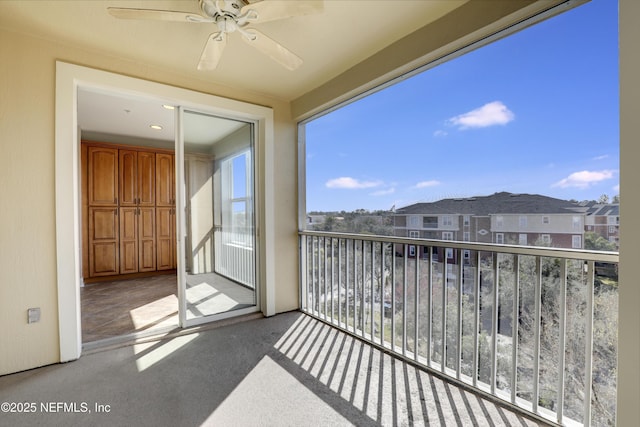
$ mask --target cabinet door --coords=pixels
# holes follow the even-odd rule
[[[174,258],[175,246],[175,216],[171,207],[158,207],[156,210],[156,234],[157,256],[157,270],[166,270],[175,268]]]
[[[138,272],[138,216],[136,207],[119,207],[120,227],[120,274],[134,273]]]
[[[118,150],[114,149],[99,147],[88,147],[88,204],[92,206],[113,206],[118,204]]]
[[[141,207],[138,211],[138,234],[139,256],[139,272],[153,271],[156,270],[156,237],[155,213],[156,209],[152,207]]]
[[[172,206],[174,203],[174,157],[172,154],[158,153],[156,155],[156,206]]]
[[[119,186],[120,206],[133,206],[137,204],[137,171],[138,157],[136,151],[123,150],[119,150]]]
[[[118,212],[117,208],[113,207],[89,207],[89,272],[91,277],[119,274],[119,235]]]
[[[156,155],[152,152],[137,152],[137,188],[138,206],[155,206],[155,183],[156,185],[155,169]]]

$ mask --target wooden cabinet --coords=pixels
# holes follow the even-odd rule
[[[84,247],[83,259],[88,266],[83,266],[83,274],[87,277],[107,276],[175,269],[175,224],[174,155],[161,150],[83,142],[82,148],[83,194],[83,209],[86,213]]]
[[[88,204],[92,206],[116,206],[118,203],[118,149],[99,147],[88,147]]]
[[[118,211],[117,207],[89,207],[89,222],[88,226],[89,246],[89,273],[91,277],[119,274],[119,234]]]
[[[168,154],[156,153],[156,206],[175,206],[174,175],[174,155]]]
[[[176,251],[175,228],[176,219],[175,212],[175,193],[174,164],[175,158],[173,154],[168,154],[156,153],[156,217],[157,225],[156,229],[157,241],[157,270],[176,269]]]
[[[157,216],[156,221],[157,226],[156,230],[157,242],[157,269],[160,270],[176,269],[175,238],[175,209],[172,207],[157,207],[156,212]]]

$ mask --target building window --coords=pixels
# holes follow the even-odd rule
[[[463,218],[463,225],[465,226],[469,226],[470,224],[470,215],[464,215]]]
[[[504,244],[504,234],[502,233],[496,233],[495,238],[495,243],[500,244]]]
[[[616,226],[610,225],[608,228],[608,230],[609,234],[613,234],[616,233]]]
[[[446,251],[446,255],[447,259],[453,259],[454,257],[454,252],[452,248],[447,248]]]
[[[573,216],[572,218],[572,222],[573,230],[581,230],[582,228],[582,220],[580,216]]]
[[[423,217],[423,228],[438,228],[438,218],[434,216],[427,216]]]
[[[607,216],[607,223],[610,224],[619,224],[619,217],[615,216],[617,217],[611,216]]]
[[[541,237],[542,243],[545,245],[549,245],[551,243],[551,239],[549,234],[543,234]]]
[[[580,235],[573,235],[572,238],[572,248],[574,248],[578,249],[582,248],[582,240]]]
[[[419,216],[411,215],[413,216],[409,216],[408,220],[410,228],[419,228],[420,226],[420,222],[419,224],[420,219]]]
[[[463,241],[470,241],[470,232],[466,231],[464,232],[463,233]]]
[[[542,216],[542,224],[550,224],[550,217],[548,216]]]
[[[496,227],[503,227],[504,223],[504,219],[503,216],[496,216]]]
[[[443,232],[442,235],[442,239],[445,240],[453,240],[453,232]]]
[[[442,224],[444,227],[448,227],[452,226],[453,222],[452,220],[452,216],[447,215],[442,217]]]
[[[463,257],[465,260],[469,260],[471,256],[471,251],[469,250],[464,250],[463,253]]]
[[[415,257],[416,253],[416,246],[414,245],[410,245],[408,246],[409,252],[409,256],[414,257]]]
[[[525,216],[520,216],[519,219],[519,224],[520,228],[526,228],[527,226],[527,217]]]
[[[519,234],[519,245],[527,245],[527,234]]]
[[[420,238],[420,233],[419,231],[411,230],[410,229],[408,237],[413,238]]]

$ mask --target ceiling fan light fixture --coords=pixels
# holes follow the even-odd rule
[[[108,7],[108,11],[112,16],[122,19],[135,19],[215,24],[218,31],[209,35],[197,66],[197,70],[214,70],[217,66],[227,42],[227,35],[237,31],[241,34],[244,41],[289,70],[294,70],[302,65],[302,59],[278,42],[270,38],[254,28],[247,28],[248,24],[254,24],[323,12],[323,0],[276,0],[249,2],[249,0],[198,0],[202,14],[169,10],[140,9]]]

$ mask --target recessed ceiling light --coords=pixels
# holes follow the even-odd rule
[[[161,130],[163,129],[162,126],[158,125],[150,125],[150,128],[157,130]]]
[[[174,110],[175,108],[174,106],[166,104],[163,104],[162,107],[169,110]]]

